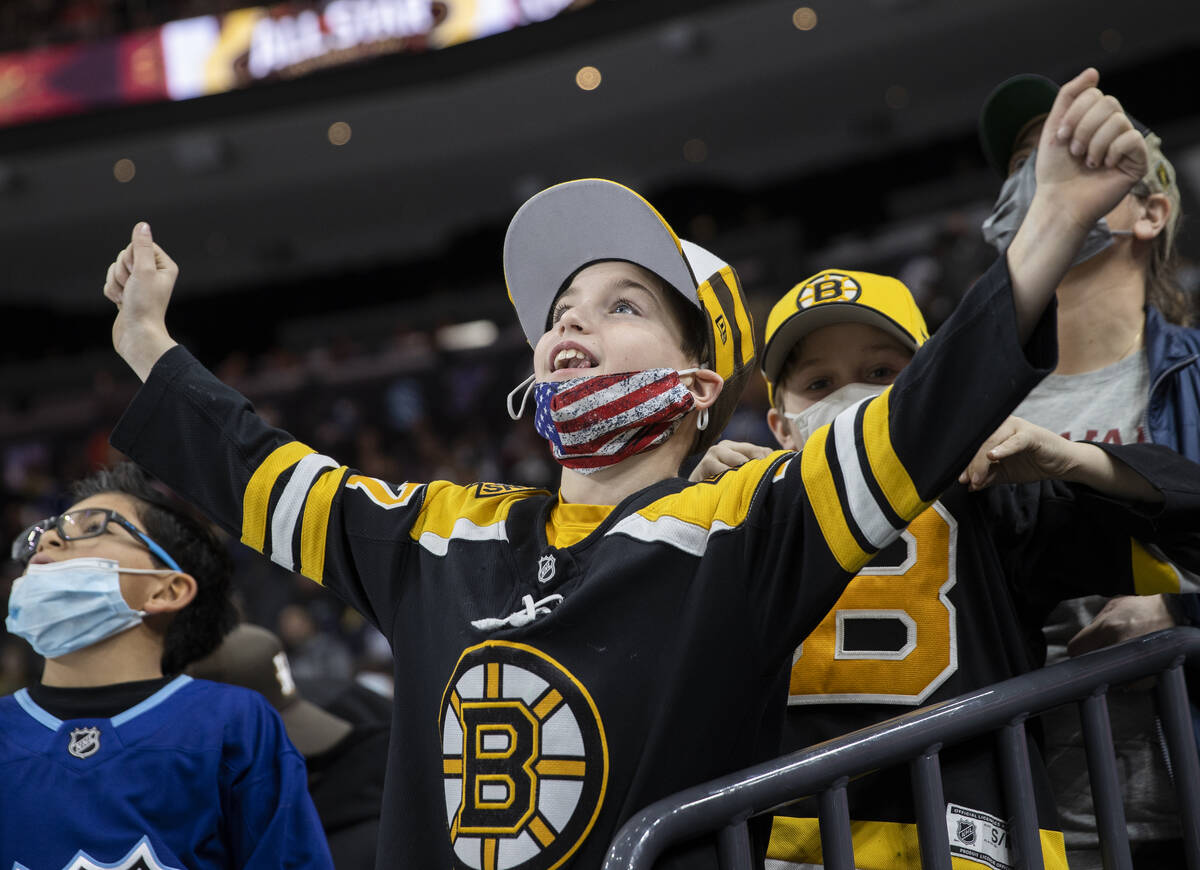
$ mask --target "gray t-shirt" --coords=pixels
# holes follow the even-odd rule
[[[1077,375],[1049,375],[1013,413],[1071,439],[1123,444],[1149,441],[1144,422],[1150,387],[1150,373],[1146,354],[1137,353],[1101,370]],[[1116,688],[1107,695],[1129,835],[1132,842],[1180,838],[1176,796],[1167,770],[1161,729],[1158,723],[1152,690],[1143,687],[1133,690]],[[1045,716],[1046,760],[1058,804],[1072,870],[1102,868],[1080,721],[1074,704],[1047,712]],[[1065,659],[1067,642],[1094,619],[1108,599],[1102,596],[1090,596],[1061,603],[1051,614],[1044,628],[1048,665]]]

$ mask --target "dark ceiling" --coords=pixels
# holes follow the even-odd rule
[[[146,218],[184,269],[189,294],[337,273],[437,254],[457,235],[502,224],[524,197],[545,184],[590,174],[614,177],[647,191],[689,185],[761,189],[783,179],[842,175],[848,197],[856,194],[857,165],[942,142],[970,144],[979,103],[1000,79],[1034,69],[1062,78],[1091,63],[1110,79],[1140,91],[1127,97],[1154,123],[1193,130],[1199,117],[1194,63],[1200,42],[1200,8],[1191,0],[847,0],[817,5],[817,28],[803,33],[791,24],[797,2],[600,2],[587,9],[520,31],[424,56],[387,59],[298,81],[179,104],[133,109],[2,132],[0,145],[0,305],[99,312],[102,274],[136,220]],[[583,64],[599,67],[604,80],[596,91],[582,92],[573,79]],[[353,138],[341,148],[330,144],[325,131],[336,120],[350,124]],[[113,163],[132,158],[137,174],[127,185],[114,181]]]

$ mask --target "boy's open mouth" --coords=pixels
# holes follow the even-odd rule
[[[597,366],[598,362],[584,349],[573,343],[565,343],[555,347],[551,364],[551,371],[556,372],[566,370],[587,369]]]

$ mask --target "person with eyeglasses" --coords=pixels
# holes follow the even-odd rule
[[[332,868],[328,847],[309,794],[303,759],[289,741],[279,716],[262,695],[237,687],[190,678],[182,669],[213,651],[237,620],[231,597],[231,560],[213,532],[158,492],[141,469],[125,464],[98,472],[75,485],[70,509],[29,526],[12,544],[10,556],[25,568],[10,592],[6,627],[46,659],[40,682],[0,699],[0,781],[10,787],[0,788],[0,867],[166,870],[234,868]]]

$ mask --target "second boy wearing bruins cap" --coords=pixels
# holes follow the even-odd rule
[[[1149,532],[1135,506],[1125,513],[1070,484],[1046,482],[970,493],[962,486],[952,487],[851,582],[825,619],[797,650],[790,676],[785,750],[796,750],[896,715],[904,709],[943,700],[1032,669],[1035,652],[1031,647],[1043,616],[1059,598],[1080,594],[1080,577],[1098,587],[1153,593],[1166,585],[1180,592],[1177,574],[1129,536]],[[796,285],[775,304],[767,320],[763,367],[773,405],[767,419],[782,447],[823,450],[866,398],[884,392],[928,338],[924,320],[908,289],[894,277],[830,268]],[[950,845],[956,868],[975,866],[1008,867],[1013,860],[992,737],[943,751],[942,767]],[[855,825],[855,866],[867,870],[921,867],[907,770],[894,768],[849,784],[850,813]],[[819,865],[821,856],[815,806],[799,803],[775,819],[768,856],[784,862]],[[1035,744],[1030,741],[1045,866],[1051,870],[1066,867],[1062,835],[1058,832],[1053,800]],[[1160,452],[1142,457],[1113,451],[1144,472],[1174,461]],[[959,410],[951,403],[936,415],[949,426]],[[1052,445],[1068,443],[1048,432]]]

